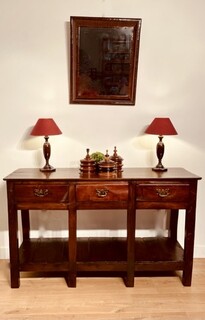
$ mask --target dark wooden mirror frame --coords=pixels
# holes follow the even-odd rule
[[[141,19],[110,18],[84,17],[72,16],[70,19],[70,48],[71,52],[70,59],[70,103],[87,104],[127,105],[135,105],[137,77],[139,49],[141,25]]]

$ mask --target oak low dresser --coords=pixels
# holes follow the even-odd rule
[[[60,168],[51,173],[44,173],[36,169],[26,169],[19,169],[4,178],[7,186],[9,235],[10,257],[10,270],[11,288],[18,288],[20,284],[20,272],[30,271],[35,272],[62,272],[69,287],[76,287],[76,279],[79,274],[84,272],[88,275],[94,272],[106,274],[110,273],[122,275],[127,287],[134,287],[134,277],[138,271],[169,271],[182,270],[182,282],[184,286],[191,286],[194,242],[197,187],[197,182],[201,178],[181,168],[169,168],[167,172],[159,173],[153,171],[149,168],[125,168],[123,172],[102,175],[98,174],[90,176],[80,176],[79,169]],[[127,221],[127,236],[123,238],[77,238],[77,218],[78,210],[90,210],[92,209],[106,210],[111,209],[124,209]],[[36,238],[30,238],[30,227],[29,210],[66,210],[68,215],[68,238]],[[167,237],[138,238],[135,226],[137,209],[170,209],[170,220]],[[184,245],[180,245],[177,239],[177,231],[178,217],[180,208],[185,210]],[[20,244],[18,238],[18,225],[19,213],[21,214],[22,232],[22,243]]]

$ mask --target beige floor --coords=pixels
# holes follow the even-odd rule
[[[126,288],[120,278],[78,278],[77,283],[77,288],[68,288],[65,282],[64,278],[54,278],[32,277],[30,274],[21,278],[21,285],[19,289],[11,289],[9,282],[9,268],[8,261],[0,260],[0,320],[62,320],[66,319],[79,320],[146,320],[150,319],[159,320],[205,320],[205,259],[196,259],[194,262],[193,282],[191,287],[183,287],[179,277],[175,276],[167,277],[139,277],[135,278],[135,288]]]

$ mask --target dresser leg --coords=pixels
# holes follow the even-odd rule
[[[170,212],[170,221],[169,232],[169,236],[174,243],[177,241],[177,234],[178,218],[178,209],[172,209]]]
[[[68,286],[68,287],[75,288],[76,288],[76,274],[70,273],[69,274],[67,278],[66,276],[66,282]]]
[[[23,237],[23,241],[29,240],[30,236],[30,223],[29,214],[29,210],[21,210],[21,214],[22,226]]]
[[[192,269],[193,263],[191,263],[187,266],[186,266],[183,272],[182,278],[182,282],[184,286],[191,286],[192,278]]]
[[[124,278],[124,282],[126,287],[134,287],[134,276],[126,276],[128,277]]]
[[[20,284],[20,280],[19,263],[19,257],[18,242],[17,223],[17,210],[13,208],[15,207],[9,206],[9,238],[10,258],[10,276],[11,288],[19,288]]]
[[[136,187],[130,183],[129,186],[129,204],[127,212],[127,274],[125,282],[126,287],[134,287],[134,283],[135,265],[135,233],[136,213],[135,202],[136,196],[135,191],[136,193]]]
[[[68,228],[69,232],[68,245],[68,255],[69,267],[67,283],[69,287],[76,287],[76,267],[77,247],[77,211],[75,205],[71,204],[68,211],[68,219],[69,223]],[[71,185],[69,191],[69,198],[71,203],[75,203],[75,194],[76,190],[74,185]]]
[[[12,263],[10,266],[10,282],[11,288],[19,288],[20,286],[20,277],[19,270],[17,268],[12,266]]]
[[[184,286],[191,286],[192,277],[193,261],[194,246],[195,226],[196,205],[196,200],[194,197],[191,202],[189,208],[187,208],[185,218],[185,230],[184,251],[184,266],[183,271],[182,282]],[[193,190],[191,190],[193,195],[196,188],[196,186],[192,185]]]

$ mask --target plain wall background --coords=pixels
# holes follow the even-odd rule
[[[112,153],[113,147],[117,146],[118,152],[124,159],[124,167],[148,167],[156,165],[155,147],[158,140],[156,136],[144,135],[144,129],[155,117],[166,116],[170,117],[179,135],[164,138],[166,149],[163,164],[169,167],[183,167],[203,177],[205,173],[205,131],[204,120],[205,44],[204,39],[205,21],[204,17],[205,7],[205,0],[88,0],[84,1],[52,0],[0,0],[0,106],[1,110],[0,125],[0,177],[0,258],[8,257],[8,239],[6,185],[2,178],[18,167],[41,167],[44,163],[42,152],[43,138],[34,138],[28,134],[39,117],[52,117],[62,130],[63,135],[50,138],[52,149],[51,164],[57,167],[79,167],[79,160],[84,158],[86,149]],[[108,17],[142,18],[142,25],[140,46],[136,106],[69,105],[69,18],[74,15]],[[123,233],[125,221],[125,212],[102,212],[79,213],[79,227],[82,235],[87,232],[106,235]],[[41,235],[66,235],[67,213],[52,212],[33,212],[32,217],[32,226],[35,232]],[[195,256],[205,257],[204,209],[205,205],[205,180],[199,182],[198,193]],[[151,230],[155,225],[152,212],[139,212],[137,220],[138,228]],[[179,237],[183,237],[183,211],[179,226]],[[164,217],[164,213],[160,211],[160,216]]]

